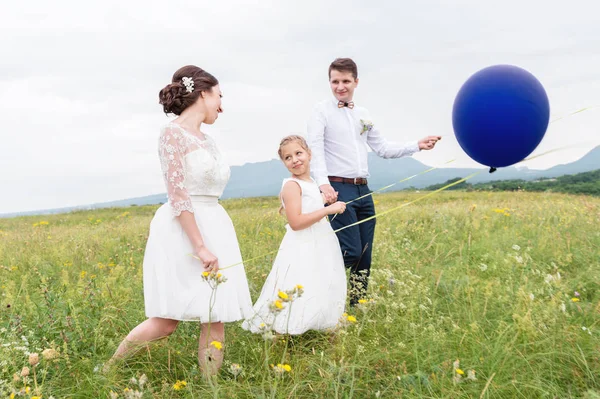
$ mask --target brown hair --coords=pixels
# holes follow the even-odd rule
[[[328,74],[331,79],[331,71],[336,70],[340,72],[351,72],[354,79],[358,79],[358,71],[356,63],[350,58],[337,58],[330,64]]]
[[[278,156],[279,154],[280,159],[282,159],[282,147],[292,142],[299,142],[300,146],[305,150],[310,153],[310,150],[306,141],[303,136],[297,135],[288,135],[281,140],[278,151]]]
[[[294,142],[298,142],[302,148],[310,154],[310,150],[306,141],[303,136],[297,135],[288,135],[281,140],[278,151],[278,154],[281,160],[282,158],[282,147],[290,143]],[[281,215],[284,208],[282,204],[277,212]],[[280,194],[280,202],[282,200]]]
[[[163,107],[165,114],[171,113],[179,116],[186,108],[195,103],[203,91],[212,91],[213,87],[219,84],[218,80],[211,74],[196,66],[192,65],[188,65],[177,70],[172,77],[172,82],[159,91],[159,102]],[[188,92],[182,80],[185,77],[192,78],[193,82],[193,92]]]

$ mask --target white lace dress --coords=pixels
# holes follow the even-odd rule
[[[158,317],[179,320],[207,322],[230,322],[243,319],[251,315],[252,304],[244,268],[242,264],[220,271],[227,281],[213,288],[201,277],[204,270],[202,262],[189,255],[193,253],[192,246],[177,217],[184,211],[192,212],[207,247],[218,259],[222,268],[242,261],[237,239],[231,219],[218,201],[228,181],[230,174],[229,166],[223,160],[213,140],[207,135],[204,140],[184,130],[175,123],[170,123],[162,129],[159,141],[159,155],[169,201],[158,209],[151,223],[143,264],[145,310],[147,317]]]
[[[325,330],[335,328],[344,312],[347,291],[345,267],[338,239],[327,219],[323,218],[318,222],[305,229],[294,231],[286,224],[286,231],[270,273],[254,306],[254,315],[243,323],[242,327],[253,332],[262,332],[266,329],[287,334],[301,334],[309,330]],[[302,193],[302,213],[310,213],[323,207],[322,195],[314,180],[310,182],[293,178],[283,180],[282,188],[289,181],[294,181],[300,186]],[[303,294],[290,302],[281,301],[282,310],[273,310],[274,302],[281,299],[279,293],[293,290],[298,285],[302,286]]]

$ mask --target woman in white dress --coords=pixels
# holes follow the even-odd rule
[[[293,135],[282,139],[279,150],[279,155],[292,176],[283,180],[280,197],[288,221],[287,230],[269,275],[254,306],[254,315],[243,323],[242,328],[258,333],[272,331],[282,334],[301,334],[309,330],[326,330],[335,328],[344,312],[347,290],[345,269],[338,239],[326,216],[344,212],[346,205],[340,201],[324,208],[323,197],[316,182],[310,177],[310,164],[311,154],[305,140],[300,136]]]
[[[221,93],[217,79],[197,66],[185,66],[176,71],[171,83],[160,91],[159,97],[165,111],[179,116],[162,128],[159,141],[159,156],[169,201],[158,209],[151,223],[143,264],[143,277],[146,320],[133,329],[120,345],[110,362],[123,357],[148,342],[168,336],[175,331],[179,321],[199,321],[201,325],[198,355],[199,365],[207,375],[214,374],[221,366],[223,359],[224,323],[241,320],[251,315],[252,304],[244,268],[242,264],[219,272],[219,266],[233,265],[242,261],[237,239],[231,220],[218,201],[229,179],[230,172],[212,138],[201,131],[201,124],[213,124],[221,111]]]

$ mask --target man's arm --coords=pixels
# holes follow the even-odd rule
[[[317,104],[314,108],[307,124],[307,140],[311,153],[312,157],[310,165],[311,167],[311,172],[319,186],[325,184],[329,184],[328,175],[325,161],[324,146],[324,137],[326,122],[325,117]]]
[[[422,150],[430,150],[434,148],[437,141],[441,140],[441,136],[428,136],[417,141],[411,141],[404,144],[390,142],[385,139],[377,127],[373,126],[372,130],[367,133],[367,143],[377,155],[383,158],[398,158],[411,155]]]
[[[324,195],[327,202],[333,202],[337,200],[337,194],[330,184],[325,160],[324,141],[325,128],[326,124],[326,119],[322,111],[317,104],[313,110],[308,122],[307,129],[307,140],[311,153],[311,172]]]

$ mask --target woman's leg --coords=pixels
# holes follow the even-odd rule
[[[223,351],[210,344],[214,341],[216,341],[223,345],[225,335],[224,324],[220,322],[216,323],[209,323],[201,324],[201,332],[199,340],[198,353],[198,360],[200,368],[204,373],[205,375],[210,376],[216,374],[222,365],[223,359]]]
[[[124,358],[144,346],[149,342],[157,340],[171,335],[176,329],[179,322],[178,320],[166,319],[162,318],[152,317],[141,323],[133,329],[121,343],[112,357],[109,362],[109,364],[118,359]]]

